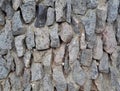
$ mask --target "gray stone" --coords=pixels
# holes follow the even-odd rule
[[[35,8],[36,3],[34,2],[27,2],[21,5],[21,10],[23,18],[25,22],[25,23],[29,23],[35,18],[36,10],[36,6]]]
[[[24,55],[24,57],[23,58],[25,67],[28,68],[30,67],[31,59],[32,54],[31,51],[27,51]]]
[[[92,62],[92,50],[90,49],[86,49],[82,50],[82,51],[80,59],[80,63],[85,66],[90,66]]]
[[[23,26],[22,21],[20,15],[20,11],[16,11],[18,12],[15,12],[13,17],[12,20],[12,30],[14,35],[17,35],[22,34],[26,31],[25,30]]]
[[[77,60],[79,53],[79,49],[80,51],[79,46],[79,36],[74,36],[71,42],[70,43],[68,48],[69,52],[69,63],[71,64],[75,61]],[[73,56],[73,54],[74,54],[74,55]]]
[[[41,80],[43,77],[44,73],[43,72],[43,68],[41,64],[39,63],[32,63],[31,70],[31,77],[32,75],[31,80],[34,81]]]
[[[56,22],[60,22],[65,21],[65,10],[66,4],[66,0],[57,0],[55,1],[55,5],[56,17]]]
[[[96,60],[93,60],[91,67],[90,73],[91,77],[91,79],[96,79],[98,76],[98,71],[97,64]]]
[[[61,26],[60,36],[63,42],[67,43],[70,42],[73,36],[73,31],[71,26],[67,23],[62,23]]]
[[[17,10],[20,6],[22,2],[22,0],[12,0],[12,6],[14,10]]]
[[[109,59],[108,54],[104,52],[102,58],[101,58],[99,66],[99,70],[100,72],[109,73]]]
[[[0,56],[0,80],[6,78],[8,75],[10,71],[9,71],[5,65],[6,64],[6,60],[4,59]]]
[[[118,53],[116,57],[117,58],[116,63],[117,64],[115,64],[119,71],[120,71],[120,51],[118,51]]]
[[[81,86],[84,85],[84,84],[86,80],[86,75],[84,71],[80,66],[80,64],[78,60],[76,60],[73,65],[72,74],[73,79],[77,85]]]
[[[0,8],[1,8],[4,2],[4,0],[1,0],[0,3]]]
[[[12,88],[11,86],[11,91],[23,91],[22,83],[21,82],[20,77],[16,76],[14,72],[9,75],[10,81]]]
[[[103,54],[103,43],[101,37],[102,36],[97,36],[97,43],[95,47],[93,49],[93,58],[99,60],[100,60]]]
[[[45,0],[43,1],[44,5],[52,7],[54,6],[54,1],[56,0]]]
[[[61,65],[63,62],[64,55],[65,53],[65,49],[66,45],[64,44],[60,44],[62,45],[58,48],[54,50],[54,61],[56,65]]]
[[[25,35],[20,35],[16,37],[15,38],[15,45],[18,57],[22,57],[24,55],[25,51],[24,43]]]
[[[66,0],[67,4],[66,8],[67,6],[66,17],[66,21],[69,23],[71,23],[71,19],[72,7],[71,2],[72,4],[71,0]]]
[[[34,41],[35,38],[34,33],[34,29],[35,29],[33,25],[32,25],[28,26],[28,28],[26,34],[26,40],[25,38],[26,44],[28,49],[31,50],[34,46],[35,48],[35,39]]]
[[[85,84],[84,87],[84,91],[91,91],[92,84],[92,80],[90,79],[88,79]]]
[[[85,16],[83,17],[82,18],[82,23],[84,24],[85,28],[86,40],[89,41],[94,34],[95,33],[96,19],[96,14],[95,10],[88,10]]]
[[[31,2],[35,2],[37,0],[22,0],[23,3]]]
[[[60,41],[58,33],[58,24],[54,24],[51,28],[50,26],[50,36],[51,44],[50,44],[52,48],[60,47]]]
[[[7,54],[8,51],[5,49],[0,49],[0,55],[4,55]]]
[[[76,91],[75,87],[74,87],[73,83],[68,83],[68,91]]]
[[[5,27],[3,28],[0,34],[0,49],[11,49],[12,47],[13,37],[11,29],[11,22],[7,20],[6,23]]]
[[[10,91],[11,90],[10,83],[9,79],[6,79],[3,84],[3,91]],[[2,90],[1,89],[1,91],[2,91]]]
[[[117,29],[116,33],[117,43],[120,44],[120,15],[118,15],[117,20]]]
[[[2,11],[1,9],[0,12],[0,25],[4,25],[5,23],[5,15]]]
[[[55,20],[55,12],[54,8],[49,7],[47,11],[47,17],[46,24],[49,26],[53,24]]]
[[[69,57],[68,59],[69,55],[67,54],[65,54],[64,59],[64,69],[63,67],[64,73],[65,75],[69,75],[70,70],[71,70],[69,62]],[[68,54],[68,51],[67,52]]]
[[[103,33],[103,41],[104,47],[103,45],[104,50],[108,53],[113,53],[111,52],[115,51],[117,44],[115,36],[115,33],[113,29],[113,25],[111,24],[110,24],[106,26],[106,28]]]
[[[15,53],[13,53],[14,61],[15,61],[15,65],[16,69],[15,70],[17,76],[20,76],[22,73],[24,68],[24,64],[21,58],[18,58],[17,54]]]
[[[49,74],[45,74],[44,78],[43,79],[43,91],[54,91],[54,88],[52,82],[51,76]]]
[[[93,9],[97,7],[98,3],[99,0],[87,0],[87,8]]]
[[[62,67],[61,66],[57,66],[53,68],[53,81],[55,82],[55,86],[57,91],[66,91],[67,89],[67,84],[66,80],[62,71]]]
[[[107,22],[112,23],[116,20],[118,12],[119,2],[119,0],[109,0],[108,3],[108,11],[107,16],[108,14],[107,18]]]
[[[45,28],[36,29],[35,32],[35,38],[36,48],[37,50],[41,50],[48,49],[50,45],[50,43],[49,34],[47,30],[49,29],[45,27]]]
[[[96,33],[102,33],[104,31],[106,22],[107,14],[107,4],[103,5],[99,5],[96,10],[96,19],[97,17],[96,26]]]
[[[31,83],[32,87],[32,90],[35,91],[43,91],[43,89],[42,82],[40,81],[36,81]]]
[[[39,28],[45,26],[47,17],[47,7],[43,5],[40,4],[38,5],[37,16],[35,24],[35,27]]]
[[[84,15],[86,11],[87,7],[86,6],[86,0],[72,0],[73,13],[74,12],[76,14]]]

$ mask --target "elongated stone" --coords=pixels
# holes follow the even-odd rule
[[[97,7],[98,3],[99,0],[87,0],[87,8],[89,8],[93,9]]]
[[[12,0],[12,6],[14,10],[17,10],[21,4],[22,2],[22,0]]]

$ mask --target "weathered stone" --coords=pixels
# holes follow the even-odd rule
[[[49,26],[53,24],[55,20],[55,10],[53,8],[49,7],[47,11],[47,19],[46,24]]]
[[[29,68],[30,67],[31,59],[31,53],[32,55],[31,51],[27,51],[24,55],[23,60],[24,58],[24,64],[26,68]]]
[[[23,18],[25,22],[25,23],[29,23],[35,18],[36,10],[36,6],[35,8],[36,3],[34,2],[27,2],[21,5],[21,10]]]
[[[86,0],[72,0],[72,3],[73,11],[75,14],[79,14],[84,15],[86,11],[87,7],[86,9]]]
[[[71,23],[71,19],[72,7],[71,2],[72,4],[71,0],[66,0],[67,5],[66,8],[67,6],[66,17],[66,21],[69,23]]]
[[[107,4],[105,5],[99,5],[96,10],[96,19],[97,17],[96,26],[96,33],[100,33],[104,31],[106,22],[107,14]]]
[[[0,25],[4,25],[5,23],[5,15],[2,11],[1,9],[0,12]]]
[[[0,3],[0,8],[1,8],[4,2],[4,0],[1,0]]]
[[[11,90],[10,83],[9,79],[6,79],[3,83],[3,91],[10,91]],[[1,89],[1,91],[2,91],[2,90]]]
[[[61,48],[56,48],[58,49],[54,50],[54,61],[56,65],[61,65],[63,62],[64,55],[65,53],[65,48],[66,46],[67,45],[63,44],[59,47]]]
[[[14,10],[17,10],[20,6],[22,2],[22,0],[12,0],[12,6]]]
[[[108,54],[104,52],[102,57],[100,61],[99,68],[100,73],[101,72],[108,73],[109,71],[109,61]]]
[[[70,43],[68,48],[69,52],[69,63],[71,64],[75,61],[77,60],[80,48],[79,50],[79,36],[74,36],[76,37],[73,37],[72,41]],[[74,54],[74,55],[73,56],[73,54]]]
[[[51,28],[50,26],[50,37],[51,43],[51,47],[56,48],[56,47],[60,47],[60,41],[58,33],[58,24],[54,24]]]
[[[45,0],[43,1],[44,5],[53,7],[54,5],[54,1],[56,0]]]
[[[34,38],[35,40],[34,35],[34,28],[35,30],[34,25],[29,25],[31,26],[28,26],[26,34],[26,40],[25,38],[26,44],[28,49],[31,50],[34,46],[35,48],[35,42]]]
[[[117,20],[117,28],[116,31],[117,29],[116,33],[117,43],[120,44],[120,15],[118,15]]]
[[[8,51],[5,49],[0,49],[0,55],[4,55],[7,54]]]
[[[98,3],[99,0],[87,0],[87,8],[93,9],[97,7]]]
[[[63,42],[67,43],[70,42],[73,36],[73,31],[71,26],[67,23],[62,23],[61,25],[61,29],[60,36]]]
[[[43,88],[42,83],[41,81],[36,81],[31,83],[32,87],[32,90],[35,91],[43,91],[43,90],[42,86]]]
[[[41,64],[39,63],[33,63],[31,67],[31,74],[32,78],[31,79],[32,81],[36,81],[42,79],[44,74],[43,72],[43,68]]]
[[[58,91],[66,91],[67,89],[67,83],[62,71],[62,67],[61,66],[57,66],[53,68],[53,80],[55,84],[55,86],[57,90]]]
[[[103,43],[101,37],[102,36],[97,36],[97,43],[93,50],[93,58],[99,60],[100,60],[103,54]]]
[[[11,22],[7,20],[6,23],[6,25],[5,26],[0,34],[0,49],[11,49],[12,47],[13,37],[11,29]]]
[[[6,60],[4,59],[0,56],[0,80],[6,78],[8,76],[9,72],[9,71],[5,65],[6,64]]]
[[[31,2],[35,2],[37,0],[22,0],[23,3]]]
[[[68,83],[68,91],[77,91],[75,88],[73,83]]]
[[[52,82],[51,76],[47,74],[46,73],[43,79],[43,90],[46,91],[54,91],[54,88]]]
[[[116,20],[118,12],[119,2],[119,0],[109,0],[108,3],[108,11],[107,16],[108,14],[107,18],[107,22],[112,23]]]
[[[98,71],[97,64],[96,60],[93,60],[93,62],[91,66],[91,72],[90,70],[91,75],[90,73],[91,76],[91,79],[96,79],[98,76]]]
[[[84,87],[84,91],[91,91],[92,84],[92,80],[88,79],[85,84]]]
[[[92,50],[90,49],[86,49],[82,50],[82,51],[80,59],[80,63],[85,66],[90,66],[92,62]]]
[[[22,57],[24,55],[25,51],[24,43],[25,35],[20,35],[16,37],[15,38],[15,45],[18,57]]]
[[[13,53],[13,55],[15,63],[15,67],[16,67],[15,71],[17,76],[20,76],[22,73],[24,68],[24,64],[22,60],[23,59],[18,58],[16,53]]]
[[[48,49],[50,45],[50,43],[49,34],[47,30],[49,29],[45,27],[45,28],[36,29],[35,32],[35,36],[36,48],[37,50],[41,50]]]
[[[22,83],[21,82],[20,77],[16,76],[14,72],[9,75],[10,81],[12,88],[11,86],[11,91],[23,91]]]
[[[86,80],[86,75],[84,71],[80,66],[80,64],[78,60],[76,60],[73,65],[72,74],[73,79],[77,85],[81,86],[84,85],[84,84]]]
[[[115,58],[118,58],[115,60],[111,60],[114,61],[115,61],[115,65],[120,72],[120,51],[118,51],[118,52],[115,56]],[[113,58],[113,57],[112,56],[112,58]]]
[[[94,34],[95,33],[96,19],[96,14],[95,10],[88,10],[86,14],[82,19],[82,23],[83,23],[85,27],[86,39],[88,42]]]
[[[39,4],[37,14],[36,22],[35,23],[35,27],[39,28],[44,26],[46,22],[47,14],[47,7],[43,5]]]
[[[60,22],[65,21],[65,10],[66,4],[66,0],[57,0],[55,1],[55,5],[56,17],[56,22]]]
[[[17,35],[22,34],[26,31],[25,30],[22,23],[20,15],[20,11],[16,11],[18,12],[15,12],[13,17],[12,20],[12,30],[14,35]]]
[[[106,28],[103,33],[103,41],[104,47],[103,45],[104,50],[108,53],[112,53],[116,48],[117,44],[115,36],[115,33],[113,29],[113,25],[110,24],[106,26]]]
[[[63,67],[64,73],[65,75],[69,75],[70,70],[71,70],[69,62],[69,57],[68,59],[69,56],[66,52],[64,59],[64,69]]]

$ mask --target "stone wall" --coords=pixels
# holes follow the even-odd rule
[[[0,91],[120,91],[120,17],[119,0],[0,0]]]

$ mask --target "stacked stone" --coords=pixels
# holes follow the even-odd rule
[[[120,11],[119,0],[0,0],[0,91],[120,91],[120,15]]]

